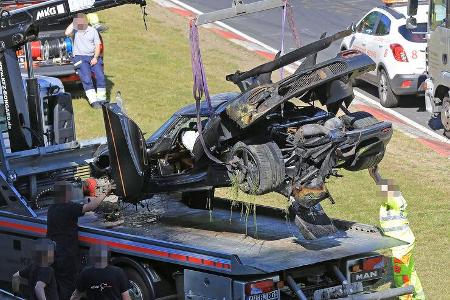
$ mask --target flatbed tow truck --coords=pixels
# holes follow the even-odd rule
[[[174,195],[157,195],[145,202],[147,208],[122,207],[125,223],[109,228],[99,216],[92,213],[81,218],[79,239],[85,265],[87,249],[94,244],[105,244],[111,249],[111,263],[125,269],[129,279],[132,299],[236,299],[261,300],[284,299],[383,299],[411,293],[413,286],[373,291],[374,284],[388,276],[383,257],[377,251],[404,244],[400,241],[384,236],[377,227],[338,220],[334,221],[339,231],[331,236],[314,240],[300,239],[297,226],[292,226],[291,216],[283,210],[257,206],[254,218],[240,211],[248,210],[243,203],[231,204],[229,200],[213,199],[210,210],[190,208]],[[68,19],[78,12],[92,12],[128,3],[145,5],[144,1],[93,0],[87,1],[52,0],[2,14],[0,18],[0,68],[2,108],[5,125],[0,143],[0,264],[0,281],[8,283],[13,273],[30,263],[33,240],[46,236],[46,206],[31,205],[44,196],[56,180],[74,179],[90,173],[89,165],[94,159],[99,148],[106,143],[106,139],[76,141],[70,95],[57,86],[48,86],[47,96],[43,97],[31,68],[28,72],[25,93],[15,50],[35,37],[39,23]]]
[[[104,227],[104,222],[93,214],[80,218],[80,243],[86,252],[89,246],[102,243],[108,245],[112,253],[112,263],[123,268],[130,279],[132,299],[333,299],[350,297],[354,299],[383,299],[407,293],[409,289],[391,289],[369,294],[360,294],[386,275],[386,270],[381,256],[376,251],[400,245],[399,241],[382,235],[376,227],[344,221],[334,220],[340,231],[331,237],[314,240],[303,240],[296,238],[298,229],[285,215],[284,211],[265,207],[258,207],[256,223],[251,216],[246,223],[239,204],[232,214],[228,200],[216,200],[214,210],[191,209],[180,201],[174,202],[169,195],[149,199],[150,211],[136,212],[134,208],[124,210],[125,224],[109,229]],[[34,239],[46,236],[46,210],[37,211],[37,218],[10,213],[6,208],[0,212],[1,281],[9,281],[12,274],[30,261],[30,250]],[[137,218],[141,221],[134,222],[128,219]]]

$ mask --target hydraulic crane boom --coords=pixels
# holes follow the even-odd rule
[[[145,0],[52,0],[11,11],[3,11],[0,17],[0,52],[10,48],[20,46],[27,42],[36,38],[39,30],[39,25],[54,22],[72,17],[77,13],[90,13],[126,4],[138,4],[142,6],[146,5]]]
[[[1,11],[0,16],[0,86],[5,110],[6,128],[9,135],[10,147],[12,152],[21,151],[40,146],[39,140],[42,140],[42,126],[39,94],[36,79],[30,78],[27,82],[28,98],[23,87],[19,64],[15,50],[38,37],[40,25],[56,23],[74,16],[78,13],[90,13],[126,4],[137,4],[143,7],[147,4],[145,0],[52,0],[10,11]]]

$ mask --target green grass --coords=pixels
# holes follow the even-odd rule
[[[149,31],[145,31],[138,7],[129,6],[102,12],[100,18],[108,24],[110,30],[103,35],[105,43],[105,70],[110,82],[109,86],[114,99],[115,92],[120,90],[126,102],[127,111],[146,133],[150,133],[156,129],[175,111],[187,104],[193,103],[192,92],[192,79],[188,41],[188,21],[152,4],[150,4]],[[401,189],[408,203],[409,217],[417,242],[415,253],[417,269],[422,281],[426,293],[430,299],[444,299],[450,292],[449,244],[450,230],[450,160],[439,156],[429,149],[396,131],[381,166],[381,171],[384,177],[394,179]],[[336,201],[335,205],[325,204],[326,211],[333,216],[378,225],[378,210],[384,199],[377,197],[377,188],[366,172],[342,172],[345,178],[331,179],[328,186]],[[259,58],[207,31],[201,30],[202,48],[211,92],[216,93],[235,90],[234,86],[224,80],[226,74],[234,72],[238,69],[244,70],[263,61]],[[92,110],[84,99],[75,101],[76,122],[78,138],[82,139],[104,135],[103,122],[101,112]],[[247,197],[240,193],[239,198],[258,203],[286,208],[286,200],[279,196],[272,194],[259,197]],[[222,190],[217,194],[233,199],[233,191]]]

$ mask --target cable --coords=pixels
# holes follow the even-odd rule
[[[38,147],[42,147],[46,145],[45,144],[43,138],[40,136],[39,136],[37,132],[29,127],[25,126],[22,126],[23,129],[27,129],[39,142],[39,143]]]

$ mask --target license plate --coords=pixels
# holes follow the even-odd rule
[[[264,293],[253,295],[246,297],[247,300],[276,300],[280,299],[279,294],[279,290],[275,290],[277,291],[267,292],[269,293]]]
[[[365,271],[351,274],[351,282],[357,282],[368,281],[381,278],[383,274],[383,270],[381,269],[376,269],[369,271]]]

